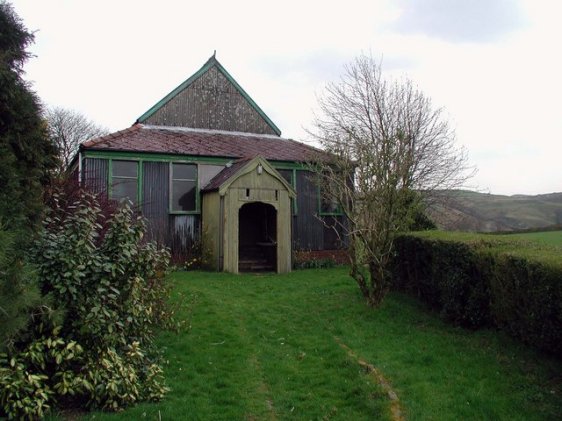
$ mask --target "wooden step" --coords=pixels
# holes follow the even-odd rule
[[[265,259],[243,259],[239,261],[239,271],[242,272],[265,271],[273,271],[274,266]]]

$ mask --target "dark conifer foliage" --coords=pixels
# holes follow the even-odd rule
[[[0,352],[7,348],[11,348],[21,333],[27,326],[34,308],[38,308],[40,297],[36,277],[24,258],[25,250],[32,239],[34,230],[38,228],[43,206],[43,189],[50,181],[50,175],[56,163],[56,149],[46,135],[46,126],[41,117],[41,110],[39,100],[22,77],[24,63],[30,55],[26,50],[33,40],[33,34],[28,31],[14,11],[10,4],[0,0]]]
[[[42,207],[42,188],[49,183],[51,173],[56,163],[56,149],[46,134],[46,126],[41,117],[41,107],[38,98],[23,79],[23,64],[30,55],[26,50],[34,38],[32,33],[28,31],[14,11],[11,5],[1,1],[0,6],[0,218],[3,224],[8,224],[10,228],[30,228],[38,222]]]

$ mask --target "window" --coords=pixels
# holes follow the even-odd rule
[[[294,188],[295,188],[294,175],[294,170],[290,169],[277,169],[277,170],[282,177],[286,180],[288,184]],[[297,204],[295,199],[291,199],[291,207],[293,215],[297,215]],[[277,196],[278,192],[276,192]]]
[[[171,163],[171,212],[192,212],[197,210],[197,167],[195,164],[175,163]]]
[[[322,215],[341,215],[342,213],[339,205],[337,201],[333,198],[329,197],[327,193],[320,188],[319,187],[319,191],[320,213]]]
[[[134,161],[116,160],[112,160],[111,163],[112,167],[111,188],[111,198],[120,201],[126,199],[130,200],[135,205],[137,204],[138,184],[138,162]]]
[[[293,170],[283,169],[278,169],[279,174],[286,180],[288,184],[294,187],[293,180]]]

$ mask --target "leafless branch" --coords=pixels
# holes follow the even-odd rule
[[[383,78],[380,65],[371,57],[362,55],[349,64],[339,82],[328,85],[326,92],[319,100],[319,113],[313,124],[314,130],[309,132],[331,156],[331,161],[323,160],[316,164],[316,170],[321,188],[326,200],[336,201],[348,219],[347,232],[352,260],[352,274],[361,272],[360,268],[354,268],[353,264],[369,267],[371,285],[367,298],[372,305],[378,304],[388,288],[388,266],[391,260],[395,233],[408,228],[413,210],[418,209],[422,198],[425,202],[436,199],[438,191],[462,187],[473,172],[468,164],[466,151],[455,143],[454,132],[446,120],[442,109],[433,107],[431,101],[409,79],[389,80]],[[363,291],[364,274],[356,278]]]
[[[80,144],[89,139],[105,135],[109,132],[106,128],[100,126],[88,119],[83,115],[73,110],[57,107],[51,107],[46,110],[45,115],[50,136],[55,142],[59,150],[59,154],[62,170],[67,169],[77,151]]]

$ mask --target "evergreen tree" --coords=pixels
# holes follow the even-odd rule
[[[28,31],[14,11],[11,5],[1,1],[0,6],[0,219],[11,228],[26,229],[35,225],[39,219],[42,207],[42,188],[48,184],[51,172],[56,163],[56,150],[47,135],[46,126],[41,117],[41,107],[37,97],[22,78],[24,61],[30,56],[26,49],[33,40],[33,34]]]
[[[41,107],[37,97],[22,78],[24,61],[30,56],[26,49],[33,40],[33,34],[28,31],[14,11],[10,4],[0,0],[0,352],[5,348],[10,346],[27,325],[33,308],[37,308],[40,296],[38,290],[37,281],[24,258],[25,248],[29,243],[41,217],[43,198],[43,188],[50,182],[50,176],[56,163],[56,149],[47,136],[46,126],[41,117]]]

